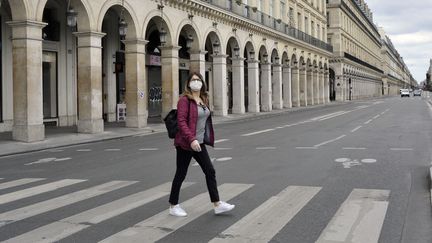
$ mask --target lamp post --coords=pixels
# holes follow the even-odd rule
[[[218,55],[220,51],[220,45],[218,40],[216,40],[213,44],[213,51],[215,55]]]
[[[251,60],[254,60],[255,58],[255,53],[253,50],[249,52],[249,56]]]
[[[266,53],[264,54],[263,55],[263,62],[266,63],[268,62],[268,54]]]
[[[72,28],[76,26],[77,24],[77,17],[78,13],[74,11],[74,10],[70,5],[70,0],[68,2],[68,6],[66,12],[67,22],[67,26]],[[0,1],[0,8],[1,6],[1,0]]]
[[[122,40],[123,38],[124,40],[124,36],[125,37],[127,33],[128,25],[124,19],[123,17],[124,5],[124,0],[122,0],[122,8],[120,16],[119,27],[118,25],[119,29],[119,34]]]
[[[234,55],[238,58],[240,54],[240,49],[237,44],[234,48]]]
[[[163,47],[166,43],[166,39],[167,33],[163,27],[161,27],[161,30],[159,32],[160,42]]]

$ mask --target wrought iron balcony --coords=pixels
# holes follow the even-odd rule
[[[257,8],[246,5],[241,2],[241,0],[201,0],[219,8],[229,11],[235,14],[246,18],[252,21],[270,28],[294,38],[330,52],[333,52],[333,47],[329,44],[322,41],[291,26],[284,22],[280,19],[276,19],[273,17],[262,12],[257,10]]]

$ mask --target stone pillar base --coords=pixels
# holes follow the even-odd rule
[[[45,136],[45,126],[42,124],[38,125],[14,125],[12,131],[13,140],[21,141],[26,142],[33,142],[40,141],[44,140]]]
[[[283,104],[279,103],[275,104],[273,104],[273,109],[283,109]]]
[[[78,120],[77,126],[78,124],[78,133],[91,133],[89,134],[98,133],[102,133],[104,130],[104,124],[103,119],[96,119],[92,120]]]
[[[271,105],[266,105],[268,104],[264,105],[261,105],[261,109],[262,108],[261,110],[264,112],[267,112],[272,111],[272,107],[269,106]]]
[[[227,116],[228,114],[227,110],[214,110],[213,113],[215,116]]]
[[[137,128],[143,128],[147,126],[147,115],[140,115],[138,116],[126,116],[126,127]]]
[[[260,111],[259,106],[257,105],[249,105],[248,108],[248,113],[259,113]]]

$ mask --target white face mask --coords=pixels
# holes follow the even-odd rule
[[[202,87],[202,85],[203,85],[201,81],[194,80],[189,83],[189,87],[190,87],[192,91],[200,91]]]

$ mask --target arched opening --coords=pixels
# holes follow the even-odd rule
[[[163,112],[163,105],[162,107],[163,100],[162,69],[162,56],[165,51],[164,46],[171,46],[170,39],[171,41],[171,36],[164,20],[160,17],[153,17],[148,24],[145,33],[145,38],[148,42],[146,46],[146,62],[147,84],[147,94],[148,112],[149,120],[160,120],[161,115]]]
[[[329,70],[329,95],[330,101],[335,101],[336,99],[336,93],[335,76],[335,72],[331,67]]]
[[[7,38],[12,35],[12,30],[7,24],[7,22],[12,20],[12,16],[11,7],[8,1],[3,1],[0,8],[0,75],[0,132],[7,131],[11,129],[13,118],[13,91],[12,93],[13,82],[12,78],[7,79],[7,77],[12,77],[13,68],[12,53],[12,43]]]
[[[265,93],[262,89],[266,88],[264,82],[266,81],[263,79],[268,79],[267,74],[267,70],[263,70],[265,67],[269,65],[269,57],[266,49],[265,46],[261,46],[259,52],[258,56],[259,64],[259,87],[258,91],[259,99],[259,103],[260,111],[266,111],[263,102],[265,98],[266,97],[262,97],[266,94]]]
[[[255,57],[255,51],[253,46],[251,42],[249,41],[248,41],[245,46],[243,55],[245,59],[244,62],[244,78],[245,82],[244,86],[245,102],[245,110],[246,112],[255,111],[254,107],[255,105],[254,101],[256,95],[255,90],[255,86],[254,81],[256,81],[254,75],[255,75],[255,71],[254,69],[256,64]]]
[[[102,32],[106,34],[102,39],[102,108],[103,118],[105,122],[121,122],[126,121],[127,98],[126,67],[126,56],[125,54],[126,46],[124,41],[131,39],[136,39],[136,34],[135,25],[128,11],[121,5],[114,5],[108,9],[104,16],[102,24]],[[120,24],[123,19],[128,25],[126,36],[120,34]],[[131,111],[129,108],[129,112],[131,115]]]
[[[183,93],[186,82],[189,75],[190,69],[190,63],[191,57],[190,53],[199,51],[199,46],[198,37],[195,30],[191,25],[187,24],[187,25],[183,26],[181,30],[178,38],[177,43],[180,48],[178,52],[179,58],[179,79],[178,83],[179,91],[178,89],[179,94]],[[206,72],[205,78],[207,83],[208,88],[208,75]]]
[[[216,70],[216,66],[214,64],[215,57],[221,54],[221,44],[220,39],[215,32],[210,32],[207,36],[205,40],[205,46],[206,56],[205,54],[206,69],[210,71],[207,76],[206,80],[208,89],[209,89],[211,109],[216,110],[221,114],[228,110],[228,102],[225,100],[226,103],[227,104],[223,104],[224,100],[227,96],[227,81],[220,78],[224,76]]]

